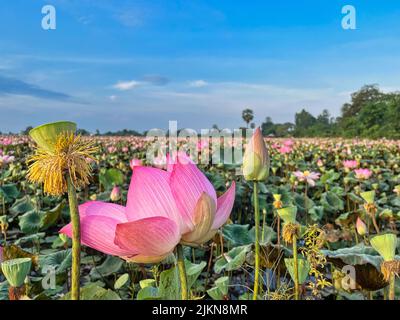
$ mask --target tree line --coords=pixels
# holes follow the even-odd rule
[[[313,115],[305,109],[303,109],[295,114],[294,124],[290,122],[284,123],[274,123],[270,117],[266,117],[265,121],[261,124],[262,131],[265,136],[287,137],[287,136],[302,137],[339,137],[350,138],[354,137],[367,138],[387,138],[400,139],[400,92],[383,93],[377,85],[365,85],[359,90],[351,94],[351,101],[343,105],[341,109],[341,114],[338,118],[331,117],[330,112],[325,109],[317,116]],[[254,118],[252,109],[245,109],[241,115],[247,126],[255,126],[251,123]]]

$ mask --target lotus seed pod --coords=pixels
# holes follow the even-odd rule
[[[9,283],[11,287],[17,288],[21,287],[24,283],[26,277],[29,273],[31,268],[31,263],[32,263],[30,258],[20,258],[18,259],[14,259],[5,261],[1,263],[1,268],[4,275]]]
[[[297,207],[291,206],[293,207],[288,207],[277,210],[278,214],[282,220],[286,223],[296,223],[296,221]]]
[[[29,132],[30,137],[36,142],[38,146],[50,152],[54,151],[54,148],[57,141],[58,136],[63,133],[75,133],[77,129],[77,125],[75,123],[67,121],[58,121],[60,122],[55,122],[42,125],[37,127],[33,129]]]
[[[299,259],[297,260],[298,264],[298,278],[299,284],[303,284],[306,280],[308,276],[311,267],[309,262],[307,260],[303,259]],[[284,261],[287,269],[292,279],[293,281],[294,279],[294,259],[292,258],[285,258]]]
[[[385,261],[393,261],[395,257],[396,250],[397,244],[397,239],[396,235],[392,234],[388,233],[390,234],[385,234],[376,236],[371,239],[370,242],[373,248],[382,256]]]
[[[369,192],[364,192],[360,194],[363,199],[369,204],[373,204],[375,200],[375,191],[367,191]]]

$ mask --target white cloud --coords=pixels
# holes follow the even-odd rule
[[[207,86],[209,84],[206,81],[202,80],[194,80],[189,82],[189,86],[192,87],[199,88]]]
[[[113,88],[114,88],[121,91],[125,91],[130,90],[136,88],[141,85],[141,82],[133,80],[131,81],[120,81],[114,85],[113,84]]]
[[[118,98],[117,97],[116,95],[113,95],[109,96],[109,98],[110,101],[114,101]]]

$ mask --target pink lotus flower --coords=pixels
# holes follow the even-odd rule
[[[107,148],[108,153],[115,153],[117,150],[118,149],[114,146],[111,146]]]
[[[368,169],[358,169],[354,170],[354,171],[356,175],[356,178],[362,180],[366,180],[370,178],[372,174],[372,171]]]
[[[152,163],[154,166],[160,169],[166,169],[167,163],[167,156],[163,155],[159,155],[159,156],[153,158]]]
[[[124,147],[121,149],[123,153],[127,153],[129,150],[129,148],[128,147]]]
[[[12,144],[12,139],[10,138],[4,138],[0,141],[0,145],[7,146]]]
[[[15,161],[15,157],[14,156],[6,155],[0,155],[0,167],[3,166],[4,166]]]
[[[138,159],[132,159],[130,162],[130,166],[133,171],[135,167],[143,166],[142,165],[142,160]]]
[[[281,154],[288,154],[292,152],[292,148],[288,146],[282,146],[282,147],[278,149],[278,152]]]
[[[294,171],[294,175],[299,181],[303,182],[307,182],[311,187],[315,186],[315,181],[319,179],[320,175],[320,173],[313,172],[307,171],[302,172],[300,171],[296,171],[295,173]]]
[[[343,161],[343,164],[344,168],[349,169],[349,170],[354,169],[358,167],[358,162],[355,160],[347,160]]]
[[[128,261],[140,263],[155,263],[161,261],[171,253],[179,242],[189,245],[194,246],[204,243],[212,238],[220,227],[227,221],[233,206],[235,195],[235,183],[218,199],[214,188],[202,172],[190,161],[183,165],[178,156],[178,161],[168,167],[168,171],[150,167],[136,167],[133,172],[128,194],[126,207],[115,204],[96,201],[91,201],[78,206],[81,218],[81,240],[83,244],[107,254],[119,256]],[[73,227],[69,224],[59,231],[71,237]]]
[[[205,149],[209,148],[209,144],[208,140],[200,140],[197,144],[197,150],[199,151],[203,151],[201,150]]]
[[[284,142],[284,146],[289,147],[291,148],[294,144],[293,140],[289,139],[285,141]]]

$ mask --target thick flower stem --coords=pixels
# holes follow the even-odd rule
[[[254,182],[253,196],[255,215],[255,272],[254,281],[253,300],[257,300],[259,288],[259,277],[260,261],[260,257],[259,250],[260,252],[259,241],[259,219],[260,221],[259,214],[258,192],[258,186],[257,182]]]
[[[77,198],[75,188],[70,178],[69,174],[67,174],[68,196],[70,210],[70,214],[72,226],[72,264],[71,287],[71,300],[80,300],[80,256],[81,252],[80,235],[80,219],[79,215]]]
[[[179,272],[179,275],[181,287],[181,299],[184,300],[188,300],[188,293],[187,278],[185,265],[183,251],[183,246],[180,244],[178,244],[177,249],[177,264]]]
[[[281,250],[280,239],[281,235],[280,228],[281,220],[280,222],[280,217],[277,213],[277,237],[278,255],[277,273],[277,278],[276,287],[279,288],[280,286],[280,271],[279,264],[281,257]]]
[[[293,251],[294,269],[294,276],[295,294],[295,300],[299,300],[299,284],[298,267],[297,248],[297,236],[293,236]]]
[[[389,283],[389,300],[395,300],[395,274],[392,272],[390,276]]]

